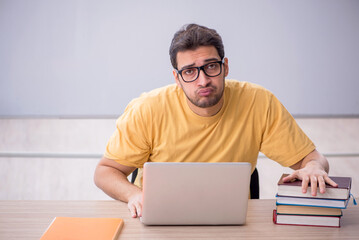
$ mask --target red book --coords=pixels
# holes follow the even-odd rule
[[[302,182],[301,180],[297,180],[289,182],[283,182],[283,178],[289,175],[287,174],[283,174],[278,182],[278,189],[277,196],[303,197],[316,198],[335,199],[339,199],[344,200],[349,198],[352,180],[351,177],[329,177],[338,184],[338,187],[333,187],[327,184],[326,187],[326,192],[322,194],[319,191],[319,187],[316,196],[311,196],[311,189],[310,184],[306,193],[302,193],[302,189],[301,186]]]
[[[327,216],[305,215],[285,215],[277,214],[275,209],[274,211],[273,209],[273,221],[275,224],[282,225],[295,225],[306,226],[327,227],[340,227],[340,221],[341,217],[339,216]]]

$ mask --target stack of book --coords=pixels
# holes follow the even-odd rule
[[[351,181],[351,177],[329,177],[338,184],[337,188],[332,187],[329,185],[326,186],[326,191],[323,195],[319,192],[319,188],[316,196],[312,196],[310,185],[308,188],[307,193],[302,193],[301,182],[300,180],[289,182],[283,182],[283,178],[289,174],[283,174],[278,183],[278,190],[276,198],[276,208],[273,212],[273,220],[275,224],[294,225],[316,226],[331,227],[340,227],[340,221],[343,214],[342,209],[346,209],[350,197]]]

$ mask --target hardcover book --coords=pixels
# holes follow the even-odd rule
[[[300,206],[282,205],[278,205],[276,210],[277,214],[296,215],[307,215],[328,216],[342,216],[342,210],[338,208],[334,208],[316,207]]]
[[[286,225],[296,225],[307,226],[328,227],[340,227],[340,221],[341,217],[339,216],[326,216],[304,215],[285,215],[277,214],[275,209],[274,211],[273,209],[273,221],[275,224]]]
[[[278,182],[278,190],[277,195],[280,196],[304,197],[316,198],[339,199],[344,200],[349,198],[351,185],[351,177],[329,177],[338,184],[338,187],[333,187],[327,184],[326,187],[326,192],[322,194],[319,192],[319,188],[316,196],[311,196],[311,189],[310,184],[306,193],[302,193],[301,185],[303,181],[297,180],[289,182],[283,182],[283,178],[289,175],[287,174],[283,174]]]
[[[56,217],[52,222],[41,238],[40,240],[50,240],[67,239],[78,240],[82,239],[91,240],[116,240],[124,223],[122,219],[118,218],[87,218],[65,217]]]
[[[344,200],[328,199],[313,198],[295,197],[289,197],[277,196],[276,199],[276,204],[279,205],[292,205],[301,206],[318,207],[337,208],[344,209],[346,208],[349,201],[349,199]]]

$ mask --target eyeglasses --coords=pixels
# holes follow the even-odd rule
[[[195,81],[199,77],[200,71],[201,70],[209,77],[215,77],[221,74],[222,70],[223,59],[219,61],[211,62],[199,67],[189,67],[179,70],[175,69],[176,73],[181,75],[183,81],[187,83]]]

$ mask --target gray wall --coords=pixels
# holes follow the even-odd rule
[[[273,91],[293,115],[359,115],[359,98],[357,93],[359,88],[359,0],[310,0],[294,1],[284,0],[260,1],[216,0],[178,1],[158,0],[146,1],[94,0],[90,1],[80,0],[53,1],[43,0],[0,0],[0,116],[50,116],[57,117],[116,116],[121,114],[128,102],[142,92],[174,82],[168,55],[168,47],[174,32],[186,23],[194,22],[214,28],[222,35],[230,65],[230,78],[258,83]]]

